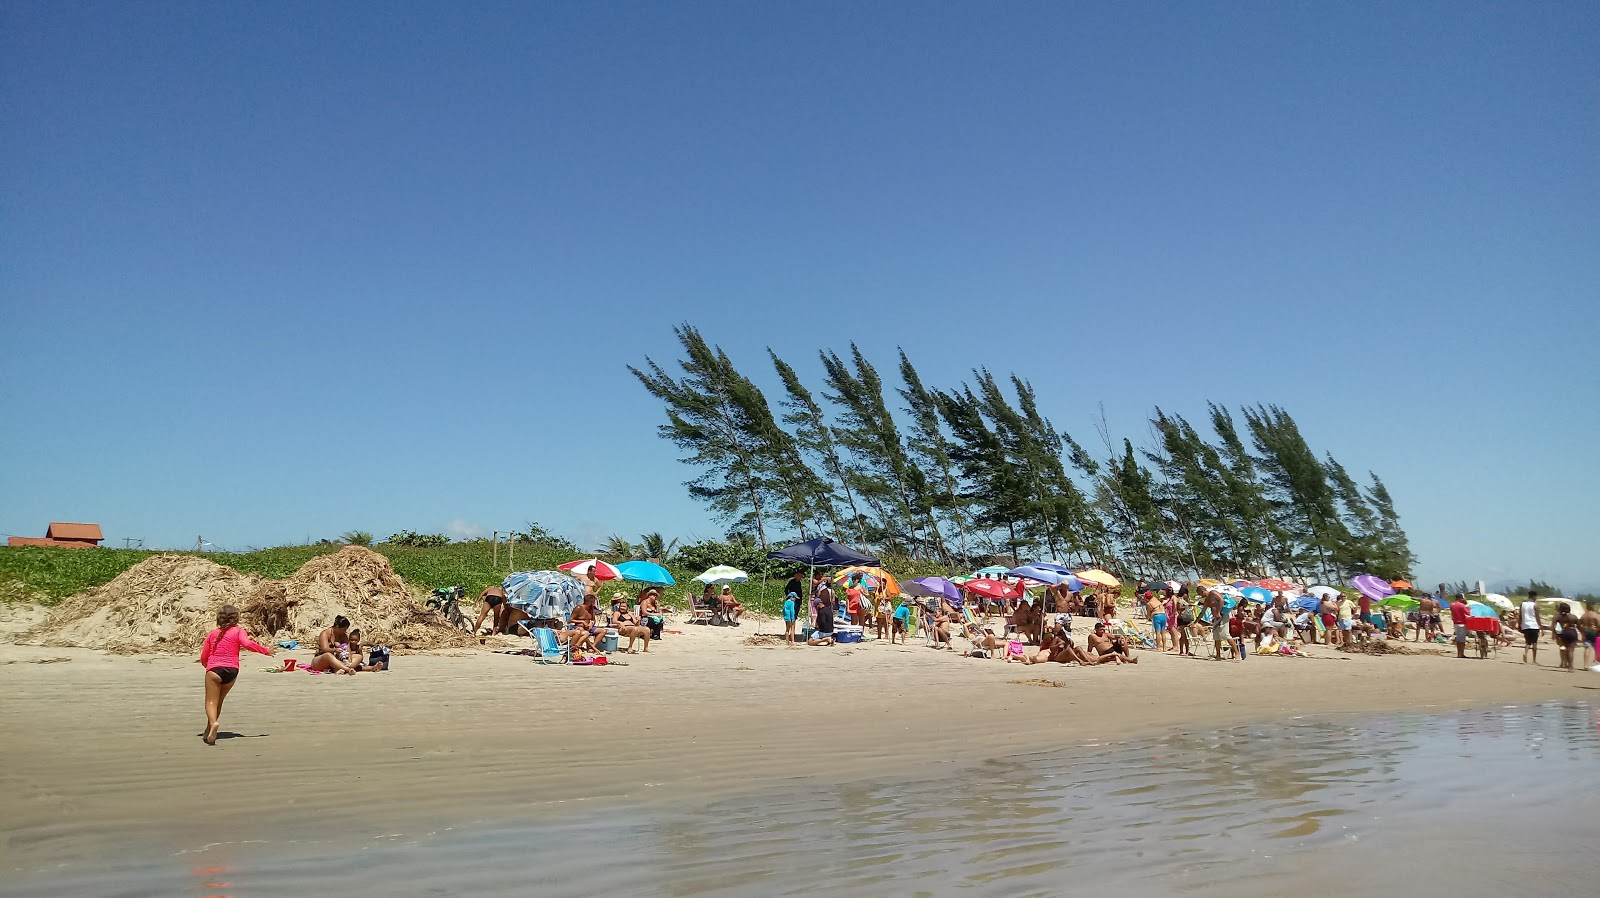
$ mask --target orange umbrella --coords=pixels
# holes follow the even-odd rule
[[[1399,590],[1403,589],[1407,590],[1415,588],[1410,582],[1402,579],[1391,581],[1390,585],[1395,589]]]
[[[847,580],[851,574],[859,573],[876,579],[885,595],[892,597],[901,594],[901,589],[893,576],[879,567],[873,567],[859,565],[846,568],[838,572],[833,578],[835,582],[842,583]]]

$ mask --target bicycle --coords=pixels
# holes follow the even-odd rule
[[[432,596],[424,602],[427,608],[441,612],[449,624],[457,628],[471,632],[474,625],[459,605],[466,594],[465,588],[460,586],[452,587],[441,587],[432,591]]]

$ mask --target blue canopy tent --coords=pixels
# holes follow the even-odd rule
[[[809,565],[822,567],[861,565],[872,567],[881,567],[880,559],[828,538],[819,537],[768,552],[768,559],[787,560]]]

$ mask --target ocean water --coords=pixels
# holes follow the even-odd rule
[[[759,792],[699,802],[539,810],[467,831],[398,832],[373,841],[276,841],[179,846],[163,857],[97,869],[61,870],[0,882],[3,896],[265,896],[330,893],[362,895],[579,895],[744,896],[769,895],[1048,896],[1112,886],[1134,895],[1365,895],[1403,891],[1413,898],[1515,889],[1522,895],[1593,895],[1592,851],[1600,841],[1600,723],[1594,703],[1530,704],[1433,715],[1397,714],[1335,719],[1308,718],[1111,744],[1096,744],[1090,720],[1075,744],[1047,753],[909,763],[900,776],[870,780],[777,778]]]

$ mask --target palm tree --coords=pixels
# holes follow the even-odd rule
[[[655,563],[663,563],[670,560],[678,544],[677,538],[667,542],[658,531],[641,535],[641,543],[637,548],[647,559]]]
[[[345,544],[359,546],[371,546],[373,539],[373,534],[367,531],[353,530],[346,532],[340,536],[339,540]]]
[[[610,557],[621,558],[632,558],[635,552],[635,547],[627,541],[618,535],[611,535],[602,549],[602,554]]]

